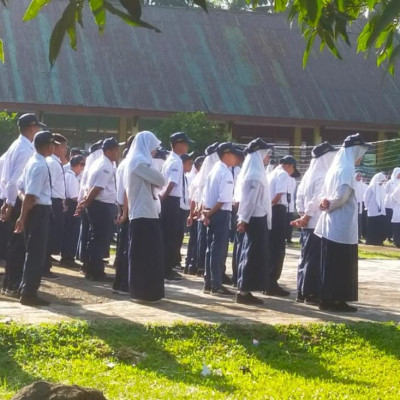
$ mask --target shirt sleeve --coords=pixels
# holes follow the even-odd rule
[[[99,187],[103,189],[106,187],[110,180],[113,176],[113,171],[103,166],[102,168],[95,172],[92,187]]]
[[[29,173],[28,178],[26,182],[25,194],[33,195],[39,199],[42,188],[45,184],[48,177],[48,168],[44,165],[38,165],[33,168]]]
[[[23,170],[32,153],[26,150],[20,149],[17,150],[11,162],[12,166],[12,172],[9,180],[6,185],[5,190],[6,203],[10,205],[14,206],[18,193],[18,179],[22,176]]]
[[[251,181],[245,181],[243,184],[243,191],[246,195],[242,197],[240,204],[239,202],[238,215],[238,220],[242,222],[249,223],[251,217],[252,217],[255,210],[256,206],[257,193],[259,192],[261,183],[257,181]]]
[[[221,203],[228,203],[232,202],[233,198],[233,178],[231,174],[230,173],[225,175],[221,178],[220,183],[218,197],[217,201]]]
[[[277,177],[275,187],[275,196],[276,194],[287,193],[288,191],[288,183],[289,175],[285,172],[283,173],[282,173]]]
[[[330,203],[329,207],[328,212],[334,211],[335,209],[339,208],[345,204],[348,200],[353,190],[351,187],[346,184],[345,185],[341,185],[337,190],[333,199],[328,199]]]
[[[166,175],[165,177],[167,181],[167,184],[172,183],[176,185],[178,184],[180,179],[180,175],[182,174],[182,171],[177,161],[178,160],[174,160],[168,167],[166,170]]]
[[[140,164],[134,171],[136,175],[147,181],[151,184],[155,186],[160,187],[164,186],[165,182],[164,176],[156,169],[154,167],[144,164]]]
[[[320,195],[322,188],[324,179],[318,179],[317,181],[313,182],[313,186],[312,190],[313,194],[312,198],[305,205],[305,207],[304,211],[306,215],[312,217],[319,210],[320,202]]]

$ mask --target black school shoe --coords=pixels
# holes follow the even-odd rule
[[[20,304],[30,306],[49,306],[50,304],[50,302],[37,296],[38,295],[32,296],[24,296],[22,295],[20,299]]]
[[[357,312],[359,308],[352,306],[351,306],[344,302],[321,302],[319,305],[319,310],[325,311],[342,312]]]
[[[290,296],[290,292],[283,289],[282,287],[278,286],[278,287],[264,291],[263,294],[266,295],[276,297],[286,297]]]
[[[264,304],[263,300],[253,296],[251,292],[247,292],[246,294],[237,293],[236,296],[236,303],[250,305],[260,305]]]
[[[234,296],[236,293],[230,290],[223,286],[219,287],[221,288],[216,289],[212,288],[211,291],[211,295],[222,296]]]
[[[113,282],[114,280],[114,278],[106,275],[107,274],[99,275],[86,274],[85,277],[85,279],[95,282]]]

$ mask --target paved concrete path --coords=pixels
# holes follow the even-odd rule
[[[52,269],[62,277],[59,281],[43,281],[42,286],[43,296],[53,301],[50,307],[35,308],[20,305],[18,301],[0,295],[0,322],[13,320],[26,323],[53,322],[77,318],[89,320],[121,320],[139,323],[158,323],[169,324],[179,321],[192,321],[208,323],[259,323],[278,324],[330,321],[342,322],[357,321],[393,321],[400,322],[400,260],[359,260],[359,312],[350,314],[321,312],[316,307],[295,303],[296,273],[299,250],[288,249],[281,281],[282,286],[292,291],[292,295],[285,299],[269,297],[260,295],[264,300],[264,306],[248,306],[236,304],[232,298],[216,297],[202,294],[202,278],[189,276],[179,284],[166,284],[166,297],[161,303],[151,306],[132,303],[127,298],[112,294],[109,284],[96,284],[87,281],[76,271],[56,267]]]

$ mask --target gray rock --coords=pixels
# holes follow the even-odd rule
[[[95,389],[85,388],[75,385],[71,386],[41,381],[32,384],[21,389],[11,400],[107,400],[101,392]]]

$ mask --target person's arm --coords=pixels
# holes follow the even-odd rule
[[[84,209],[88,207],[92,202],[99,194],[103,189],[102,187],[96,187],[96,186],[91,188],[86,198],[77,205],[76,210],[74,215],[76,216],[80,216]]]
[[[158,187],[163,187],[165,184],[165,179],[162,173],[161,173],[155,168],[149,165],[144,164],[140,164],[135,170],[134,173],[144,180],[148,182],[152,185]]]
[[[348,200],[353,190],[351,187],[346,184],[345,185],[341,185],[337,190],[333,198],[329,199],[325,198],[321,202],[320,208],[325,211],[331,212],[338,208],[342,207]]]
[[[166,188],[162,195],[160,195],[160,199],[161,201],[163,200],[170,195],[171,192],[176,185],[175,183],[171,182],[170,182]]]
[[[36,200],[35,196],[30,194],[26,194],[23,201],[21,211],[20,217],[16,221],[14,233],[20,233],[24,232],[25,228],[26,220],[29,213],[35,204]]]
[[[261,183],[257,181],[245,181],[243,185],[242,191],[243,191],[239,205],[238,212],[238,223],[237,228],[240,233],[244,232],[249,222],[251,217],[253,216],[256,205],[257,197],[257,193],[259,192]],[[244,197],[243,194],[247,194]]]
[[[278,193],[278,195],[277,193],[273,199],[272,198],[271,204],[274,205],[278,204],[281,198],[281,196],[285,193]]]

